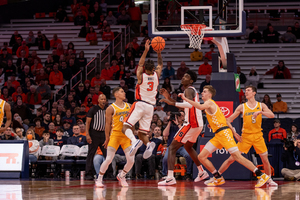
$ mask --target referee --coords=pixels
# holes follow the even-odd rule
[[[93,163],[93,159],[98,147],[100,147],[104,157],[106,157],[106,150],[103,145],[105,141],[105,111],[106,97],[104,94],[100,94],[98,98],[98,105],[95,105],[88,111],[86,121],[86,138],[88,145],[88,154],[86,160],[86,179],[91,180],[93,180],[95,172]]]

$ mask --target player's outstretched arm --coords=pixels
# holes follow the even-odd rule
[[[143,72],[144,68],[145,60],[148,52],[150,48],[150,40],[147,40],[145,44],[145,49],[139,61],[138,67],[137,70],[137,75],[138,83],[141,83],[142,79],[141,81],[142,77],[141,76]]]
[[[186,101],[193,106],[198,109],[201,110],[207,109],[211,107],[211,102],[209,101],[207,101],[203,104],[201,104],[189,99],[182,93],[181,92],[178,96],[182,98],[182,99]]]
[[[255,118],[260,114],[261,114],[269,118],[274,118],[275,116],[273,112],[265,105],[267,104],[261,103],[262,107],[262,111],[255,112],[253,115],[253,118]]]
[[[106,149],[108,144],[110,138],[111,126],[112,122],[112,118],[114,111],[113,107],[111,106],[110,106],[106,109],[105,120],[105,141],[103,145]]]
[[[161,51],[157,51],[158,59],[157,64],[158,62],[158,65],[156,69],[156,74],[157,72],[158,77],[160,77],[162,72],[163,66],[163,62],[162,58]]]
[[[226,118],[227,123],[230,123],[234,121],[243,111],[243,105],[239,105],[234,112],[230,117]]]
[[[0,128],[0,133],[4,132],[11,124],[11,120],[12,116],[11,112],[11,108],[10,104],[6,103],[5,102],[4,111],[6,116],[6,120],[5,127]]]
[[[188,87],[185,91],[185,94],[186,98],[190,99],[188,100],[193,100],[195,96],[195,91],[193,89],[189,88]],[[192,108],[192,105],[190,103],[186,102],[180,103],[181,102],[176,102],[175,105],[176,107],[181,108]]]

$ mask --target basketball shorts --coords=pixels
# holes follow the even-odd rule
[[[117,150],[118,150],[118,149],[121,144],[122,149],[124,150],[129,147],[131,146],[131,141],[126,135],[121,132],[119,133],[112,133],[110,137],[110,139],[108,145],[108,146],[112,147]]]
[[[215,135],[209,142],[215,146],[216,148],[221,149],[224,147],[227,150],[234,147],[237,147],[237,145],[233,137],[233,133],[232,132],[228,127],[227,129],[223,130],[216,134]]]
[[[200,134],[202,130],[202,125],[201,127],[193,128],[192,128],[190,124],[186,124],[188,125],[183,125],[174,136],[174,140],[178,141],[179,142],[184,144],[188,141],[192,143],[196,143],[197,139]]]
[[[265,141],[263,137],[263,133],[261,132],[262,133],[254,134],[242,133],[242,142],[240,142],[237,144],[240,151],[244,153],[248,153],[251,147],[253,146],[257,154],[259,154],[266,153],[268,150],[266,146]]]
[[[133,127],[139,120],[139,130],[142,130],[147,132],[150,131],[150,128],[154,110],[154,106],[150,104],[141,101],[137,101],[132,104],[132,105],[128,115],[127,116],[124,120],[124,124],[128,124]]]

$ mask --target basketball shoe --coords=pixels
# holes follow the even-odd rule
[[[175,185],[176,184],[176,180],[173,176],[172,178],[169,177],[164,180],[159,182],[158,185],[159,186],[166,186]]]
[[[278,184],[271,179],[273,178],[269,178],[269,180],[267,182],[267,186],[272,187],[278,187]]]
[[[257,184],[254,186],[257,188],[261,187],[268,181],[270,177],[264,173],[260,176],[257,176],[258,180]]]
[[[154,149],[156,145],[154,142],[151,142],[147,144],[147,147],[144,153],[143,152],[143,157],[144,159],[148,159],[152,154],[152,152]]]
[[[101,179],[99,178],[98,178],[95,183],[95,186],[98,187],[103,188],[104,186],[104,185]]]
[[[120,172],[117,176],[117,178],[120,183],[123,187],[128,187],[128,183],[126,182],[126,178],[125,177],[121,177],[121,173]]]
[[[207,181],[204,183],[208,186],[217,186],[222,185],[226,182],[225,181],[223,177],[222,175],[220,178],[215,178],[214,176],[212,181]]]
[[[207,171],[204,170],[201,174],[199,172],[198,175],[195,179],[194,182],[198,182],[206,179],[209,177],[209,173],[208,175]]]
[[[134,156],[139,148],[143,144],[141,140],[137,139],[132,145],[132,146],[129,153],[130,153],[130,156]]]

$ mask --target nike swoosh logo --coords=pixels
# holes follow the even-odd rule
[[[166,180],[166,183],[168,183],[172,181],[172,179],[168,180]]]

